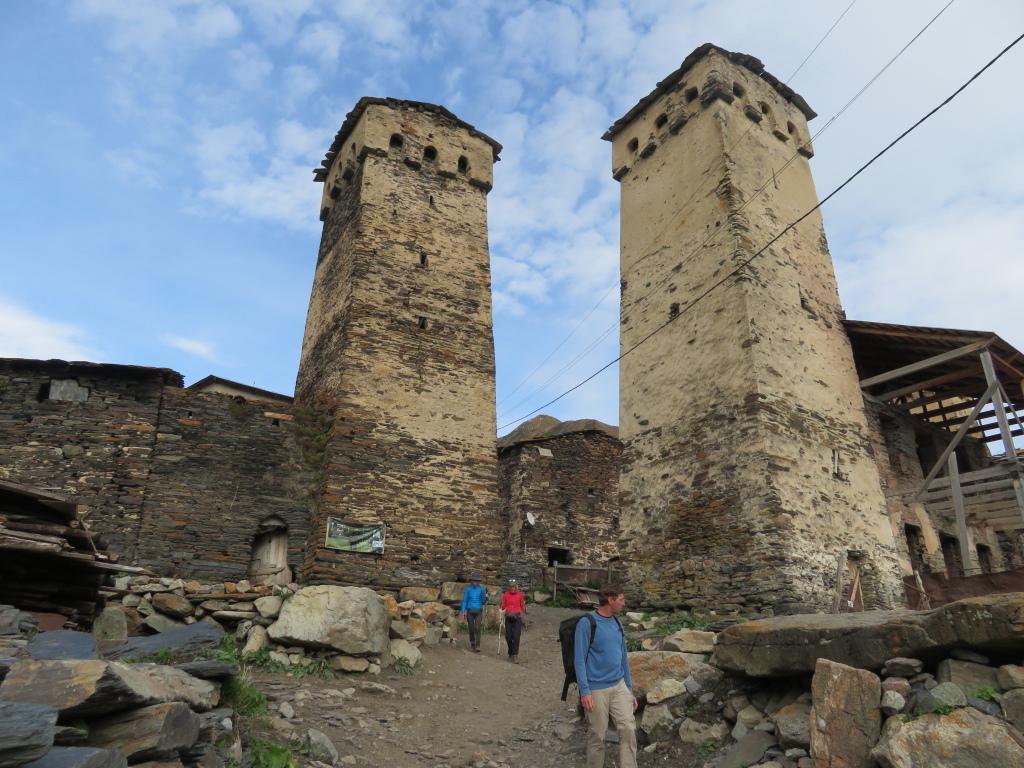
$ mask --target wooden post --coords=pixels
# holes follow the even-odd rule
[[[838,556],[836,580],[836,586],[831,613],[835,614],[839,613],[840,606],[843,596],[844,579],[846,568],[846,552],[842,551]]]
[[[915,569],[913,573],[917,587],[919,591],[919,595],[918,610],[930,610],[931,607],[929,597],[924,589],[922,580],[919,573]]]
[[[986,349],[980,355],[988,386],[996,386],[997,390],[992,399],[993,406],[1003,440],[1006,459],[1016,459],[1016,452],[1005,409],[1005,401],[1004,394],[996,376],[993,362],[990,352]]]
[[[955,452],[949,454],[947,463],[960,547],[963,575],[966,576],[971,566],[971,560],[963,497],[959,477],[957,458]]]

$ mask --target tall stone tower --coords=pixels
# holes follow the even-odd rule
[[[308,409],[314,447],[325,447],[305,569],[310,581],[393,586],[416,581],[436,582],[473,570],[489,571],[499,565],[494,363],[486,202],[500,145],[441,107],[417,102],[363,97],[347,117],[315,178],[325,183],[320,214],[324,224],[296,386],[296,401]]]
[[[621,327],[620,426],[625,455],[620,485],[622,540],[634,595],[649,605],[744,603],[785,611],[826,607],[832,602],[838,560],[846,555],[859,560],[869,607],[897,604],[901,590],[892,531],[868,437],[866,416],[820,215],[814,212],[732,276],[733,271],[818,202],[807,159],[812,156],[807,121],[815,115],[802,98],[762,69],[758,59],[704,44],[609,130],[615,178],[621,183]]]

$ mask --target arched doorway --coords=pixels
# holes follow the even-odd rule
[[[259,524],[253,541],[251,558],[247,573],[250,580],[256,582],[269,580],[276,584],[284,585],[292,582],[292,569],[287,565],[288,542],[288,531],[286,523],[277,516],[270,516]]]

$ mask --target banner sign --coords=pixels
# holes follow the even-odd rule
[[[326,542],[326,547],[330,549],[377,554],[382,554],[384,550],[385,526],[381,524],[366,524],[345,522],[336,518],[329,518]]]

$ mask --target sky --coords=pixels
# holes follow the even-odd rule
[[[1024,4],[1016,0],[788,0],[784,2],[655,0],[416,0],[0,0],[0,296],[0,357],[78,360],[173,368],[190,384],[210,374],[282,393],[292,394],[319,238],[319,186],[311,177],[347,113],[365,94],[439,103],[504,145],[488,200],[500,434],[537,409],[561,419],[592,418],[618,424],[615,365],[552,405],[545,405],[618,355],[618,194],[603,132],[704,42],[756,56],[816,110],[813,169],[822,198],[973,75],[1024,30]],[[853,319],[989,331],[1024,349],[1024,258],[1024,107],[1018,79],[1024,65],[1024,42],[826,205],[823,214],[846,313]]]

